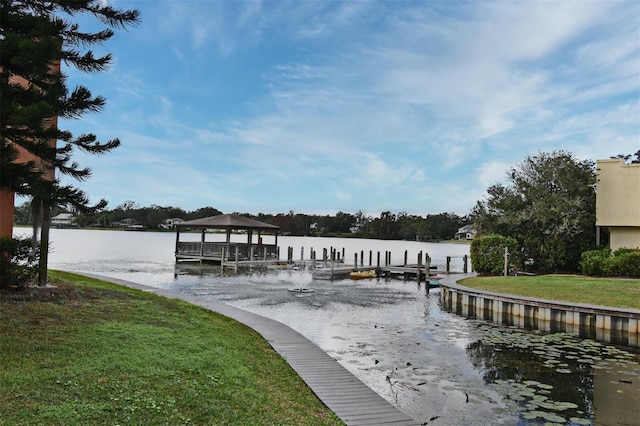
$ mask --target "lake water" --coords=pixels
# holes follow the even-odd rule
[[[288,270],[261,272],[248,275],[221,274],[219,267],[174,263],[175,234],[169,233],[72,230],[51,229],[51,269],[96,273],[199,296],[251,311],[283,322],[304,335],[333,357],[370,387],[418,422],[433,425],[476,425],[609,424],[640,425],[640,357],[631,350],[560,334],[545,335],[463,318],[447,312],[441,308],[438,290],[429,290],[414,281],[386,280],[350,280],[318,281],[306,270]],[[286,257],[287,247],[294,247],[294,259],[299,259],[303,247],[307,259],[312,248],[320,254],[323,248],[344,248],[347,261],[361,251],[392,251],[392,263],[402,263],[406,249],[411,263],[420,251],[429,253],[433,263],[443,269],[445,256],[452,256],[452,270],[462,270],[462,256],[468,255],[468,245],[304,237],[278,237],[281,257]],[[301,287],[312,288],[314,293],[295,293],[287,290]],[[16,228],[16,233],[30,233],[27,228]],[[198,234],[191,234],[186,238],[200,239]]]

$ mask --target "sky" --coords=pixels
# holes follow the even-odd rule
[[[466,216],[491,185],[505,182],[507,171],[529,156],[562,149],[581,161],[634,153],[640,148],[640,2],[636,1],[291,1],[108,0],[116,8],[141,10],[141,24],[117,34],[94,52],[114,55],[109,71],[91,75],[67,68],[68,86],[83,85],[108,100],[104,111],[59,124],[75,134],[93,132],[103,141],[120,138],[122,146],[99,158],[76,152],[72,159],[94,171],[90,179],[79,183],[63,177],[61,182],[78,184],[92,200],[107,199],[111,209],[128,200],[143,206],[175,206],[190,211],[209,205],[223,212],[328,214],[361,212],[375,217],[385,211],[422,215],[450,212]],[[101,28],[93,18],[75,18],[83,31]]]

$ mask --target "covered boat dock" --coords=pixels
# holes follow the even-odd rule
[[[231,214],[224,214],[215,216],[182,222],[175,225],[176,233],[175,255],[176,261],[204,261],[218,263],[230,261],[248,261],[278,259],[278,226]],[[199,230],[201,235],[200,241],[180,241],[180,236],[191,230]],[[206,234],[219,233],[224,230],[226,237],[225,241],[206,241]],[[247,239],[245,243],[231,242],[231,235],[235,232],[247,233]],[[263,233],[276,235],[274,244],[265,244],[261,241]],[[254,232],[257,233],[257,242],[253,241]]]

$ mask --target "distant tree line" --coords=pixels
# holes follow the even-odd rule
[[[234,214],[279,226],[283,234],[300,236],[309,235],[336,235],[368,238],[435,241],[452,239],[459,228],[468,223],[467,217],[450,213],[428,214],[426,216],[412,215],[405,213],[382,212],[379,217],[368,216],[361,211],[353,214],[340,211],[333,215],[317,215],[289,212],[288,213],[268,214],[261,213],[257,214],[234,212]],[[59,207],[52,213],[55,215],[61,212],[72,212],[77,217],[76,222],[79,227],[96,227],[105,228],[117,226],[122,220],[129,219],[151,230],[160,229],[167,219],[177,218],[190,220],[223,214],[220,210],[212,207],[203,207],[190,212],[178,207],[153,205],[142,207],[132,201],[127,201],[110,210],[104,210],[91,214],[73,211],[73,209]],[[15,218],[16,224],[26,225],[32,222],[32,211],[29,201],[16,207]]]

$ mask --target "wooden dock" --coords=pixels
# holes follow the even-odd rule
[[[286,259],[280,259],[280,247],[276,244],[255,246],[245,244],[212,242],[176,242],[176,261],[191,262],[195,261],[212,263],[220,265],[221,270],[233,270],[237,272],[244,270],[260,270],[285,267],[309,269],[316,271],[314,274],[320,279],[338,279],[347,277],[353,271],[365,271],[376,270],[379,276],[394,277],[401,276],[405,279],[416,279],[420,280],[427,276],[431,276],[437,268],[432,265],[432,260],[428,253],[419,252],[417,256],[417,262],[412,264],[408,260],[408,251],[404,250],[404,260],[402,264],[391,265],[391,251],[384,252],[384,260],[381,252],[368,251],[368,263],[365,264],[366,253],[363,249],[358,253],[354,253],[351,266],[346,263],[345,252],[344,248],[340,251],[335,248],[324,248],[320,259],[312,247],[305,259],[305,250],[301,247],[299,259],[294,260],[293,248],[288,246]],[[451,273],[451,256],[447,256],[441,271],[445,273]],[[462,273],[467,273],[469,257],[465,255],[461,257],[463,261]]]
[[[350,277],[351,272],[357,271],[361,272],[368,271],[376,271],[376,277],[395,278],[401,278],[405,280],[414,280],[425,281],[428,276],[428,281],[433,281],[437,282],[440,278],[434,272],[435,268],[418,267],[418,265],[390,265],[382,267],[373,266],[363,267],[356,267],[349,265],[340,264],[339,266],[318,268],[313,271],[314,278],[328,280],[345,279]]]

